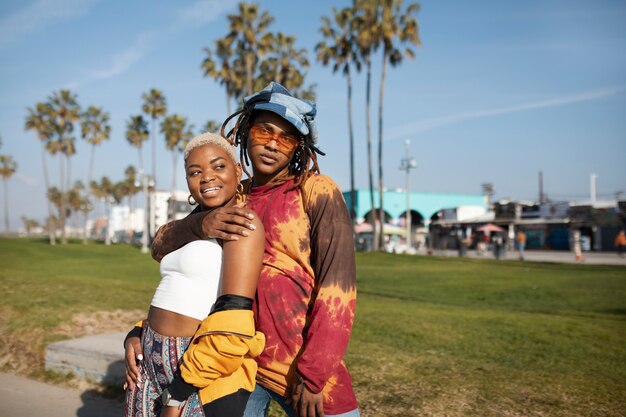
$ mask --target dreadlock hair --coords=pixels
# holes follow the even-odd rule
[[[294,184],[288,188],[287,192],[298,187],[302,193],[304,184],[309,177],[315,173],[319,174],[320,170],[317,160],[317,154],[325,156],[325,153],[315,146],[314,142],[308,138],[310,136],[298,135],[299,145],[296,149],[289,163],[289,175],[279,180],[286,181],[294,178]],[[250,106],[234,113],[227,118],[222,125],[221,130],[221,135],[228,139],[231,144],[240,147],[240,161],[242,161],[242,168],[248,177],[252,179],[252,176],[245,167],[251,163],[247,152],[248,136],[254,120],[259,111],[268,111],[266,110],[255,110]],[[236,117],[235,126],[225,134],[225,130],[228,123]]]

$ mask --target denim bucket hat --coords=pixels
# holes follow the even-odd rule
[[[318,135],[314,119],[316,115],[316,106],[314,102],[294,97],[286,88],[276,82],[272,82],[262,90],[250,96],[244,98],[244,108],[251,108],[255,110],[266,110],[277,114],[295,126],[298,130],[302,134],[315,144],[317,141]]]

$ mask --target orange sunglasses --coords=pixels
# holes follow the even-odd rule
[[[274,140],[279,151],[285,155],[289,156],[298,146],[299,142],[296,135],[285,133],[276,133],[272,132],[260,125],[253,125],[251,128],[249,137],[253,145],[265,145]]]

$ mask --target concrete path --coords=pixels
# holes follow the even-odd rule
[[[114,400],[104,399],[92,391],[84,391],[59,387],[18,376],[0,373],[0,413],[0,417],[31,417],[35,416],[56,417],[122,417],[122,402]]]
[[[573,263],[582,264],[611,265],[622,265],[626,266],[626,257],[619,257],[616,253],[608,252],[583,252],[583,261],[577,261],[573,253],[566,251],[527,250],[525,250],[525,261],[544,262]],[[495,259],[492,252],[488,252],[479,256],[475,250],[468,250],[465,257],[480,259]],[[458,252],[455,250],[434,250],[432,254],[436,256],[453,257],[458,257]],[[516,251],[507,251],[504,260],[518,260],[518,255]],[[420,250],[416,255],[426,255],[425,250]]]

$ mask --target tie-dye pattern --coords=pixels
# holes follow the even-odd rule
[[[354,252],[351,222],[341,193],[332,180],[321,174],[307,179],[303,193],[298,189],[287,191],[293,182],[255,187],[250,190],[247,206],[256,211],[263,223],[266,233],[266,249],[263,269],[258,283],[255,309],[257,329],[266,334],[266,348],[257,360],[259,364],[257,379],[259,383],[282,395],[286,395],[287,388],[294,380],[296,369],[313,392],[324,391],[324,413],[338,414],[352,410],[357,407],[350,376],[342,360],[350,338],[356,303]]]

